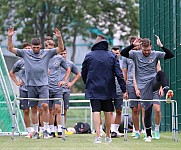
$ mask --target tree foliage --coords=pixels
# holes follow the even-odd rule
[[[132,34],[137,35],[139,26],[138,19],[138,2],[134,0],[9,0],[1,0],[0,7],[0,14],[1,34],[6,34],[7,26],[13,26],[17,29],[22,29],[21,32],[17,36],[17,40],[21,42],[27,41],[31,41],[32,37],[40,37],[43,42],[46,35],[52,35],[52,31],[55,26],[61,30],[65,45],[71,45],[73,48],[73,53],[71,58],[74,62],[74,58],[76,51],[76,40],[77,36],[82,36],[83,39],[86,40],[92,37],[94,38],[96,34],[95,30],[90,29],[96,29],[109,37],[113,37],[116,32],[121,32],[120,39],[127,39],[128,36]]]

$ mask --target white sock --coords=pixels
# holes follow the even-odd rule
[[[33,124],[33,128],[35,132],[38,132],[38,128],[39,124],[37,123],[38,124]]]
[[[43,122],[44,126],[44,130],[48,130],[49,126],[49,122]]]
[[[114,129],[117,134],[119,131],[118,132],[119,124],[114,124]]]
[[[111,132],[114,132],[114,124],[111,124]]]
[[[39,127],[39,132],[43,132],[44,131],[44,127]]]
[[[62,125],[58,125],[58,132],[62,132]]]
[[[32,131],[31,127],[28,127],[26,128],[28,133],[31,133]]]
[[[55,132],[55,130],[54,125],[49,125],[50,131],[51,132]]]
[[[156,125],[155,123],[155,131],[159,131],[159,126],[161,125]]]
[[[58,127],[56,126],[54,126],[55,132],[58,132]]]
[[[133,124],[133,132],[135,132],[135,128]]]
[[[102,128],[102,125],[100,125],[100,133],[104,132]]]

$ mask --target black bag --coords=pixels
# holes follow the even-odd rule
[[[90,134],[91,133],[91,129],[89,124],[88,123],[78,122],[78,124],[77,122],[75,126],[74,127],[77,135],[78,134]]]

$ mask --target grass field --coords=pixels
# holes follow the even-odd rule
[[[78,134],[69,135],[66,137],[66,141],[61,140],[63,139],[54,138],[46,140],[47,139],[40,139],[36,140],[28,139],[22,136],[16,136],[14,141],[12,141],[10,137],[6,136],[2,137],[1,135],[0,140],[0,150],[176,150],[180,150],[181,148],[181,142],[173,142],[171,137],[171,133],[161,133],[161,139],[159,140],[154,140],[153,139],[151,143],[147,143],[143,141],[143,136],[142,134],[140,139],[132,139],[132,138],[129,133],[128,137],[128,141],[124,141],[124,138],[122,137],[114,139],[113,140],[111,144],[104,143],[104,139],[103,139],[101,144],[95,144],[93,143],[95,136],[94,134],[86,134],[82,135]],[[180,140],[181,136],[179,133],[179,138]]]

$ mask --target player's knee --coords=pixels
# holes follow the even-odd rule
[[[56,113],[59,114],[61,113],[61,108],[56,108]]]
[[[48,111],[49,107],[49,105],[47,103],[43,103],[42,106],[44,111]]]
[[[157,114],[160,114],[161,113],[160,108],[158,108],[153,111]]]
[[[32,107],[31,109],[32,113],[37,113],[37,109],[38,111],[37,107]]]
[[[121,109],[116,109],[116,115],[121,115],[122,111]]]
[[[24,111],[23,109],[24,115],[29,115],[29,109],[25,109]]]
[[[132,115],[135,115],[133,116],[138,115],[138,110],[135,106],[132,110]]]

